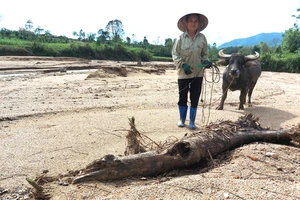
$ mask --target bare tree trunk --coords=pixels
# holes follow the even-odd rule
[[[221,153],[251,142],[259,141],[277,143],[285,143],[292,140],[288,130],[277,130],[279,131],[261,130],[249,129],[244,131],[240,130],[232,132],[232,127],[226,134],[222,129],[211,130],[209,134],[207,130],[188,138],[184,138],[167,149],[166,149],[161,152],[153,151],[121,157],[116,157],[112,155],[107,155],[100,159],[95,161],[89,165],[83,170],[86,174],[76,177],[73,181],[74,184],[88,181],[101,180],[118,179],[133,176],[151,176],[163,173],[173,169],[185,167],[197,163],[201,160]]]

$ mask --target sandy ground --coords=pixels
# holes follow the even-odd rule
[[[0,150],[1,154],[0,179],[0,199],[27,199],[31,197],[27,188],[31,188],[24,178],[34,178],[47,170],[49,175],[55,175],[71,170],[81,169],[93,161],[109,154],[123,156],[126,145],[126,135],[129,128],[128,117],[135,116],[136,126],[139,131],[157,142],[164,141],[171,137],[179,139],[193,130],[177,127],[179,116],[177,108],[178,93],[176,72],[172,64],[155,62],[138,64],[133,62],[93,61],[71,58],[11,57],[0,57]],[[253,143],[222,154],[206,165],[168,173],[157,177],[136,178],[136,177],[115,181],[95,182],[64,186],[53,183],[50,188],[52,199],[300,199],[300,147],[265,143]],[[229,120],[236,121],[239,117],[249,113],[259,116],[261,125],[272,129],[289,128],[300,122],[300,92],[299,87],[300,78],[299,74],[263,72],[253,93],[253,107],[247,107],[243,110],[237,110],[239,91],[229,92],[223,111],[215,110],[221,98],[221,81],[212,84],[211,73],[207,71],[207,79],[202,98],[204,102],[199,105],[196,123],[199,129],[208,123],[220,120]],[[118,70],[105,71],[97,69],[107,66],[117,67]],[[249,159],[249,155],[256,156],[256,161]],[[267,152],[275,153],[270,158]],[[220,67],[222,72],[225,67]]]

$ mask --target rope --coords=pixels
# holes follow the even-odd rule
[[[206,120],[206,126],[208,124],[210,116],[210,112],[212,103],[212,98],[214,83],[218,83],[219,82],[221,78],[220,73],[220,71],[215,62],[212,64],[211,71],[211,81],[208,80],[206,75],[206,71],[205,70],[204,77],[205,81],[202,83],[204,83],[202,86],[202,90],[204,90],[205,91],[201,92],[201,102],[203,103],[202,106],[202,122],[204,122],[204,124]],[[205,109],[207,105],[206,104],[206,99],[207,83],[211,83],[211,88],[209,101],[208,110],[208,114],[207,121],[205,118]],[[203,96],[205,93],[204,99],[203,101]],[[203,87],[204,84],[204,89]]]
[[[206,94],[206,83],[207,82],[212,84],[210,95],[209,103],[208,108],[208,117],[206,123],[206,125],[208,125],[209,120],[210,116],[210,112],[211,106],[212,104],[218,101],[222,98],[224,94],[228,92],[229,89],[235,78],[232,79],[230,83],[226,89],[218,99],[213,102],[212,101],[213,88],[214,84],[215,83],[219,82],[221,77],[220,75],[220,71],[216,64],[214,62],[212,70],[212,80],[211,82],[206,79],[206,74],[204,74],[205,78],[206,81],[203,83],[205,83],[205,92],[202,93],[201,92],[202,97],[204,93]],[[205,115],[204,110],[206,107],[206,96],[205,97],[203,102],[203,98],[201,98],[202,106],[202,122],[204,122],[205,124]],[[216,79],[214,75],[214,74],[216,70],[216,74],[217,78]]]

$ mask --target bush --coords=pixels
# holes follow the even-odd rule
[[[98,52],[101,56],[100,60],[101,59],[103,59],[107,60],[107,59],[109,60],[114,58],[114,51],[112,46],[110,45],[105,44],[102,48],[100,48]]]
[[[51,48],[49,48],[46,46],[42,44],[34,42],[32,46],[30,47],[29,48],[29,49],[35,57],[36,56],[53,56],[55,57],[60,56],[59,52],[58,52]]]
[[[149,62],[147,61],[152,61],[152,56],[153,56],[150,52],[143,49],[138,49],[137,52],[138,58],[142,61],[144,61]]]
[[[32,56],[32,53],[25,48],[21,47],[7,47],[4,46],[0,47],[0,56]]]
[[[173,62],[173,61],[172,57],[165,57],[153,56],[153,60],[157,61],[166,62]]]
[[[281,72],[299,73],[300,71],[300,56],[298,52],[298,54],[286,53],[282,54],[284,53],[276,54],[267,53],[262,55],[261,56],[262,66],[262,70],[268,71]]]
[[[65,48],[60,51],[60,55],[64,57],[76,57],[76,56],[71,48],[72,47],[67,47]]]
[[[133,51],[128,50],[130,49],[124,47],[124,46],[120,44],[116,44],[114,47],[114,53],[117,60],[128,60],[132,61],[136,60],[136,56]]]

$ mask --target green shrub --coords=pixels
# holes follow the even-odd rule
[[[0,44],[1,46],[5,46],[18,47],[31,46],[33,42],[25,40],[21,40],[13,38],[12,39],[6,38],[0,38]]]
[[[0,47],[0,56],[32,56],[33,54],[25,48],[21,47],[9,47],[4,46]]]
[[[137,57],[138,60],[147,62],[152,61],[152,55],[153,57],[152,53],[149,52],[149,51],[142,49],[138,48],[140,49],[135,49],[134,52],[136,53]]]
[[[60,55],[66,57],[73,57],[86,58],[91,59],[95,57],[95,52],[93,48],[87,43],[72,43],[68,46],[65,46],[64,48],[60,50]]]
[[[267,53],[262,55],[261,56],[262,66],[262,70],[266,71],[283,72],[299,73],[300,71],[300,54],[284,53],[275,54]]]
[[[55,57],[60,56],[59,52],[58,52],[51,48],[49,48],[43,44],[34,42],[30,48],[29,46],[29,49],[35,57],[36,56],[51,56]]]
[[[116,44],[114,47],[114,53],[117,60],[135,60],[134,52],[132,52],[128,49],[124,47],[124,46],[120,44]]]
[[[172,57],[167,57],[153,56],[152,60],[154,61],[169,62],[173,62],[173,61]]]
[[[99,59],[110,60],[114,58],[114,50],[112,46],[110,45],[105,44],[103,47],[104,48],[99,49],[99,52],[98,53],[103,57],[101,58]]]

